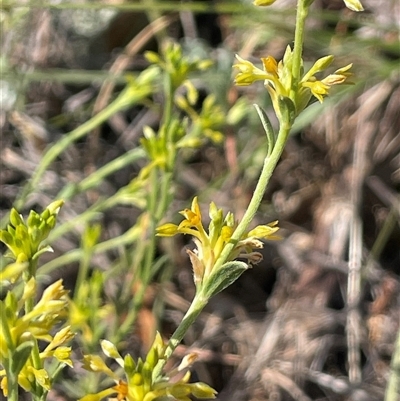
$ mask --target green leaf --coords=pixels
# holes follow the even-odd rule
[[[228,262],[223,265],[218,269],[211,274],[203,284],[201,291],[203,295],[208,299],[222,291],[236,281],[241,275],[245,271],[249,268],[249,265],[244,262],[238,261],[231,261],[233,262]]]
[[[265,132],[267,137],[267,153],[268,157],[271,154],[275,144],[275,140],[276,136],[271,123],[268,117],[263,109],[256,104],[254,104],[254,108],[255,107],[263,126]]]
[[[14,244],[14,241],[13,237],[8,231],[4,230],[0,230],[0,241],[2,242],[10,248],[12,248]]]
[[[37,252],[32,256],[32,260],[38,259],[41,255],[47,252],[51,252],[50,253],[54,252],[53,248],[49,245],[46,245]]]
[[[296,117],[296,107],[292,100],[290,98],[283,96],[279,96],[278,99],[279,109],[282,117],[282,121],[289,124],[290,125],[292,125]]]
[[[25,341],[18,346],[15,351],[11,363],[11,368],[12,372],[16,375],[18,375],[20,371],[21,371],[30,355],[33,348],[35,344],[34,341],[30,340],[31,341]]]

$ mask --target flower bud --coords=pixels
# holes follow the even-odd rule
[[[361,11],[365,10],[364,9],[360,1],[358,0],[344,0],[346,7],[353,11],[357,12]]]
[[[253,3],[256,6],[269,6],[273,4],[276,0],[254,0]]]

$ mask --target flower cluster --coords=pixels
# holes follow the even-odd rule
[[[43,293],[38,303],[27,313],[23,312],[24,304],[36,296],[36,280],[32,277],[25,286],[22,298],[17,300],[13,292],[8,292],[6,297],[0,304],[1,323],[0,328],[0,363],[4,368],[0,373],[2,377],[0,386],[5,396],[7,396],[8,390],[7,382],[11,376],[18,378],[18,383],[24,390],[33,392],[38,391],[38,387],[48,391],[51,383],[51,376],[43,367],[43,361],[48,358],[55,358],[61,368],[65,365],[73,366],[70,358],[71,348],[64,345],[75,336],[68,326],[61,329],[53,337],[50,333],[53,327],[61,321],[63,317],[67,315],[68,300],[67,293],[60,280],[49,286]],[[37,345],[38,340],[49,343],[42,352],[38,352]]]
[[[43,245],[43,241],[47,238],[50,232],[55,225],[57,215],[63,203],[60,199],[49,205],[40,215],[36,212],[32,210],[29,215],[26,222],[20,214],[14,209],[11,210],[10,217],[10,223],[5,230],[0,230],[0,239],[9,249],[9,256],[19,262],[25,262],[29,260],[36,259],[44,252],[51,250],[51,248]]]
[[[157,235],[162,236],[172,236],[179,233],[192,235],[197,248],[193,251],[187,250],[192,263],[196,287],[201,287],[204,281],[210,277],[214,266],[226,245],[231,242],[232,235],[236,227],[236,223],[233,214],[230,212],[224,217],[222,209],[218,209],[212,201],[209,208],[209,216],[211,220],[207,232],[204,227],[202,221],[202,217],[197,197],[195,197],[192,202],[191,209],[185,209],[180,212],[185,218],[179,225],[168,223],[157,228]],[[263,245],[260,239],[275,239],[279,238],[275,234],[278,229],[277,225],[277,221],[264,225],[260,225],[250,231],[246,232],[233,248],[230,254],[225,262],[231,261],[237,258],[241,258],[245,259],[250,263],[257,263],[262,259],[262,255],[258,252],[254,252],[254,249],[261,249]]]
[[[104,363],[100,357],[95,355],[86,355],[84,361],[84,369],[94,372],[102,372],[113,379],[116,384],[95,394],[89,394],[80,399],[80,401],[99,401],[110,395],[116,395],[118,401],[145,401],[162,400],[191,401],[190,394],[200,399],[214,399],[216,392],[206,384],[201,382],[189,383],[190,373],[187,369],[192,365],[196,358],[195,354],[189,354],[176,369],[172,371],[167,375],[155,375],[156,368],[159,362],[165,359],[164,354],[166,347],[159,333],[157,333],[155,340],[144,361],[139,358],[137,364],[128,353],[124,358],[119,354],[115,345],[105,339],[101,343],[102,350],[107,357],[114,359],[119,366],[124,370],[125,376],[124,380],[120,379],[118,375]]]
[[[235,79],[236,85],[242,86],[246,86],[251,84],[258,80],[262,80],[271,97],[274,108],[278,116],[281,116],[280,98],[291,98],[295,105],[297,115],[306,107],[313,95],[316,98],[322,103],[325,96],[328,96],[331,85],[343,84],[351,74],[349,71],[353,64],[350,64],[337,70],[332,74],[319,81],[315,76],[318,73],[325,70],[333,62],[333,56],[325,56],[316,61],[312,67],[301,78],[299,84],[295,88],[292,72],[292,63],[293,53],[289,45],[286,49],[283,59],[279,63],[271,56],[261,59],[263,66],[262,70],[249,61],[243,59],[237,55],[236,57],[238,61],[233,67],[240,70]]]
[[[171,78],[172,89],[174,90],[180,86],[187,78],[189,73],[194,71],[207,69],[212,64],[211,60],[200,60],[202,59],[190,60],[184,56],[181,46],[179,44],[168,41],[162,50],[162,57],[157,53],[148,50],[145,54],[146,59],[151,63],[155,64],[168,73]]]

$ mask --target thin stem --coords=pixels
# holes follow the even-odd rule
[[[93,254],[100,254],[116,247],[130,244],[138,239],[140,234],[136,226],[132,226],[128,231],[121,235],[102,242],[95,245],[93,249]],[[56,269],[64,265],[78,261],[83,257],[83,251],[80,249],[74,249],[66,253],[65,253],[57,258],[52,260],[41,266],[39,270],[40,276],[46,275],[50,273]]]
[[[296,23],[292,63],[292,79],[293,79],[291,88],[290,95],[291,100],[296,104],[296,95],[301,78],[301,73],[302,57],[303,47],[305,28],[305,23],[307,18],[309,7],[310,0],[298,0],[297,5]]]
[[[202,298],[197,293],[190,306],[181,322],[171,337],[169,341],[166,349],[164,355],[164,359],[160,360],[155,368],[153,372],[153,378],[159,377],[166,363],[173,353],[176,348],[181,342],[185,334],[195,321],[208,302],[208,299]]]
[[[265,158],[262,170],[258,181],[251,200],[241,221],[232,236],[229,244],[227,244],[217,260],[213,269],[217,269],[226,262],[231,252],[238,242],[253,219],[263,198],[266,189],[273,172],[280,158],[285,146],[290,130],[291,126],[287,124],[282,124],[279,131],[276,143],[270,156]]]
[[[265,158],[262,171],[252,198],[246,211],[242,219],[231,238],[231,242],[226,246],[215,264],[214,269],[217,269],[225,263],[233,249],[253,219],[258,209],[270,179],[284,149],[292,124],[286,121],[281,121],[278,137],[270,156]],[[293,79],[290,97],[292,101],[296,104],[296,95],[301,76],[302,53],[306,18],[307,18],[310,0],[298,0],[296,21],[295,36],[292,63],[292,75]]]
[[[114,114],[128,106],[137,102],[146,95],[136,89],[128,86],[120,95],[117,99],[96,115],[89,120],[78,127],[65,136],[51,147],[44,155],[38,167],[32,176],[31,180],[26,184],[15,203],[15,209],[21,209],[25,203],[26,199],[33,189],[37,187],[41,178],[51,163],[67,148],[74,142],[86,135],[105,121]]]
[[[147,244],[145,248],[144,258],[140,260],[140,271],[139,275],[140,285],[134,296],[131,309],[119,330],[118,334],[124,336],[129,328],[133,325],[136,320],[138,312],[142,306],[148,285],[155,274],[154,269],[154,258],[156,247],[156,242],[155,231],[169,204],[169,193],[173,176],[170,172],[160,169],[154,167],[150,172],[149,183],[151,190],[147,198],[147,204],[146,208],[149,215],[148,238]],[[174,92],[170,74],[164,73],[164,88],[165,100],[163,118],[163,122],[158,134],[160,139],[161,135],[167,135],[164,139],[164,143],[166,147],[173,144],[173,139],[170,135]],[[176,152],[169,148],[169,152],[175,156]],[[175,164],[175,157],[172,162]]]
[[[7,375],[7,389],[8,393],[7,398],[8,401],[18,401],[18,393],[19,393],[17,376],[15,376],[11,373],[8,371],[6,371]]]
[[[165,97],[164,102],[163,121],[162,125],[165,129],[165,134],[170,134],[170,126],[172,115],[173,102],[174,96],[174,89],[172,85],[172,78],[170,74],[166,73],[164,75],[164,81],[163,83],[164,87],[164,91]],[[170,137],[166,138],[167,143],[172,143],[171,138]]]
[[[224,264],[232,250],[252,220],[262,200],[265,190],[282,153],[288,137],[291,128],[289,124],[282,124],[278,136],[277,141],[270,157],[265,158],[263,168],[258,181],[255,191],[247,209],[241,221],[232,236],[231,242],[225,247],[214,267],[216,269]],[[165,359],[160,361],[153,373],[154,377],[158,377],[166,363],[178,345],[182,340],[185,334],[194,322],[208,302],[208,299],[201,296],[197,293],[183,319],[173,334],[169,342],[165,352]]]
[[[38,260],[36,257],[33,261],[33,259],[29,260],[28,270],[23,275],[23,279],[25,283],[26,285],[31,278],[31,277],[35,277],[36,280],[36,275]],[[34,306],[34,296],[30,297],[25,300],[25,314],[29,313],[33,310]]]

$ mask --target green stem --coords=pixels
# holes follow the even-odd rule
[[[293,50],[292,65],[292,79],[293,79],[291,87],[290,96],[291,100],[296,104],[296,95],[301,78],[302,55],[303,49],[304,38],[305,30],[305,24],[307,17],[309,8],[310,0],[298,0],[297,5],[296,23],[295,30],[294,46]]]
[[[25,283],[26,285],[33,276],[36,280],[36,274],[38,262],[37,258],[29,260],[29,263],[27,272],[23,274],[23,279]],[[31,297],[30,297],[25,300],[25,314],[29,313],[33,310],[34,306],[35,296]]]
[[[117,112],[137,102],[147,95],[136,89],[138,88],[128,86],[117,98],[117,99],[89,120],[78,127],[65,136],[51,147],[44,155],[38,167],[32,176],[31,180],[26,184],[15,203],[15,208],[20,209],[22,208],[28,196],[37,186],[41,178],[51,163],[67,148],[74,142],[86,135],[105,121]]]
[[[231,252],[238,242],[253,219],[258,209],[270,179],[284,149],[292,124],[287,121],[280,121],[280,127],[276,143],[270,155],[265,158],[262,170],[254,193],[247,209],[241,221],[232,236],[231,241],[224,249],[217,261],[213,269],[217,269],[226,262]],[[290,97],[292,101],[296,104],[296,95],[298,86],[301,79],[301,75],[302,53],[306,20],[310,3],[310,0],[298,0],[297,9],[295,35],[292,63],[292,75],[293,79]]]
[[[270,156],[265,158],[262,170],[251,200],[241,221],[232,235],[230,243],[225,246],[214,266],[213,270],[217,269],[223,265],[227,260],[230,254],[242,236],[253,219],[263,198],[266,189],[273,172],[283,152],[291,127],[289,124],[282,124],[279,131],[276,143]]]
[[[128,231],[121,235],[95,245],[93,250],[93,254],[100,254],[107,251],[119,246],[123,246],[128,245],[135,241],[139,238],[139,232],[136,226],[134,226],[128,230]],[[65,253],[57,258],[52,260],[41,266],[39,271],[41,278],[48,274],[60,267],[64,265],[78,261],[83,257],[83,251],[80,249],[74,249],[66,253]]]
[[[188,330],[193,324],[201,312],[208,303],[208,299],[202,298],[197,293],[191,304],[184,317],[178,327],[173,334],[169,341],[164,354],[164,358],[159,361],[157,365],[153,371],[153,378],[156,378],[160,376],[164,367],[166,363],[173,353],[176,348],[181,342],[184,336]]]
[[[279,160],[285,146],[291,126],[288,124],[282,124],[278,136],[277,141],[270,156],[265,158],[263,168],[251,200],[247,209],[241,221],[232,236],[231,241],[224,249],[216,263],[213,269],[217,269],[225,263],[234,247],[243,234],[255,215],[262,200],[266,188],[274,170]],[[176,348],[182,340],[185,334],[199,315],[208,302],[208,300],[197,293],[182,321],[171,337],[165,352],[165,358],[159,362],[153,373],[153,377],[158,377],[166,363]]]
[[[169,193],[172,181],[173,173],[154,167],[150,173],[149,180],[149,185],[151,190],[147,198],[147,204],[146,208],[149,214],[148,241],[144,255],[144,258],[140,261],[141,266],[139,274],[140,285],[134,297],[130,310],[118,332],[120,338],[125,335],[136,320],[138,312],[142,306],[144,297],[148,286],[154,275],[154,258],[156,246],[156,228],[165,213],[169,204]],[[171,126],[174,91],[170,74],[165,73],[164,78],[164,88],[165,100],[162,125],[158,135],[167,135],[164,139],[164,143],[167,148],[166,151],[173,152],[168,147],[173,144],[173,137],[171,137]],[[177,154],[174,149],[174,156]],[[172,162],[175,164],[175,157]]]
[[[15,346],[11,333],[8,323],[7,314],[5,309],[6,309],[4,303],[0,302],[0,306],[1,310],[0,311],[2,333],[2,339],[5,343],[10,353],[13,354],[15,351],[16,346]]]
[[[6,371],[7,375],[7,389],[8,393],[7,400],[10,401],[18,401],[19,399],[18,395],[19,391],[18,386],[18,382],[17,377],[16,377],[11,373]]]
[[[141,262],[141,266],[139,276],[140,284],[134,296],[133,302],[128,314],[118,331],[118,338],[123,338],[136,320],[138,312],[142,306],[146,290],[155,273],[155,269],[154,258],[156,246],[156,241],[155,230],[161,219],[162,219],[169,204],[169,193],[172,180],[172,174],[161,170],[159,175],[155,168],[150,176],[150,184],[152,191],[148,198],[148,203],[147,207],[150,221],[148,228],[148,242],[145,248],[144,257]],[[162,175],[161,179],[158,177]]]

